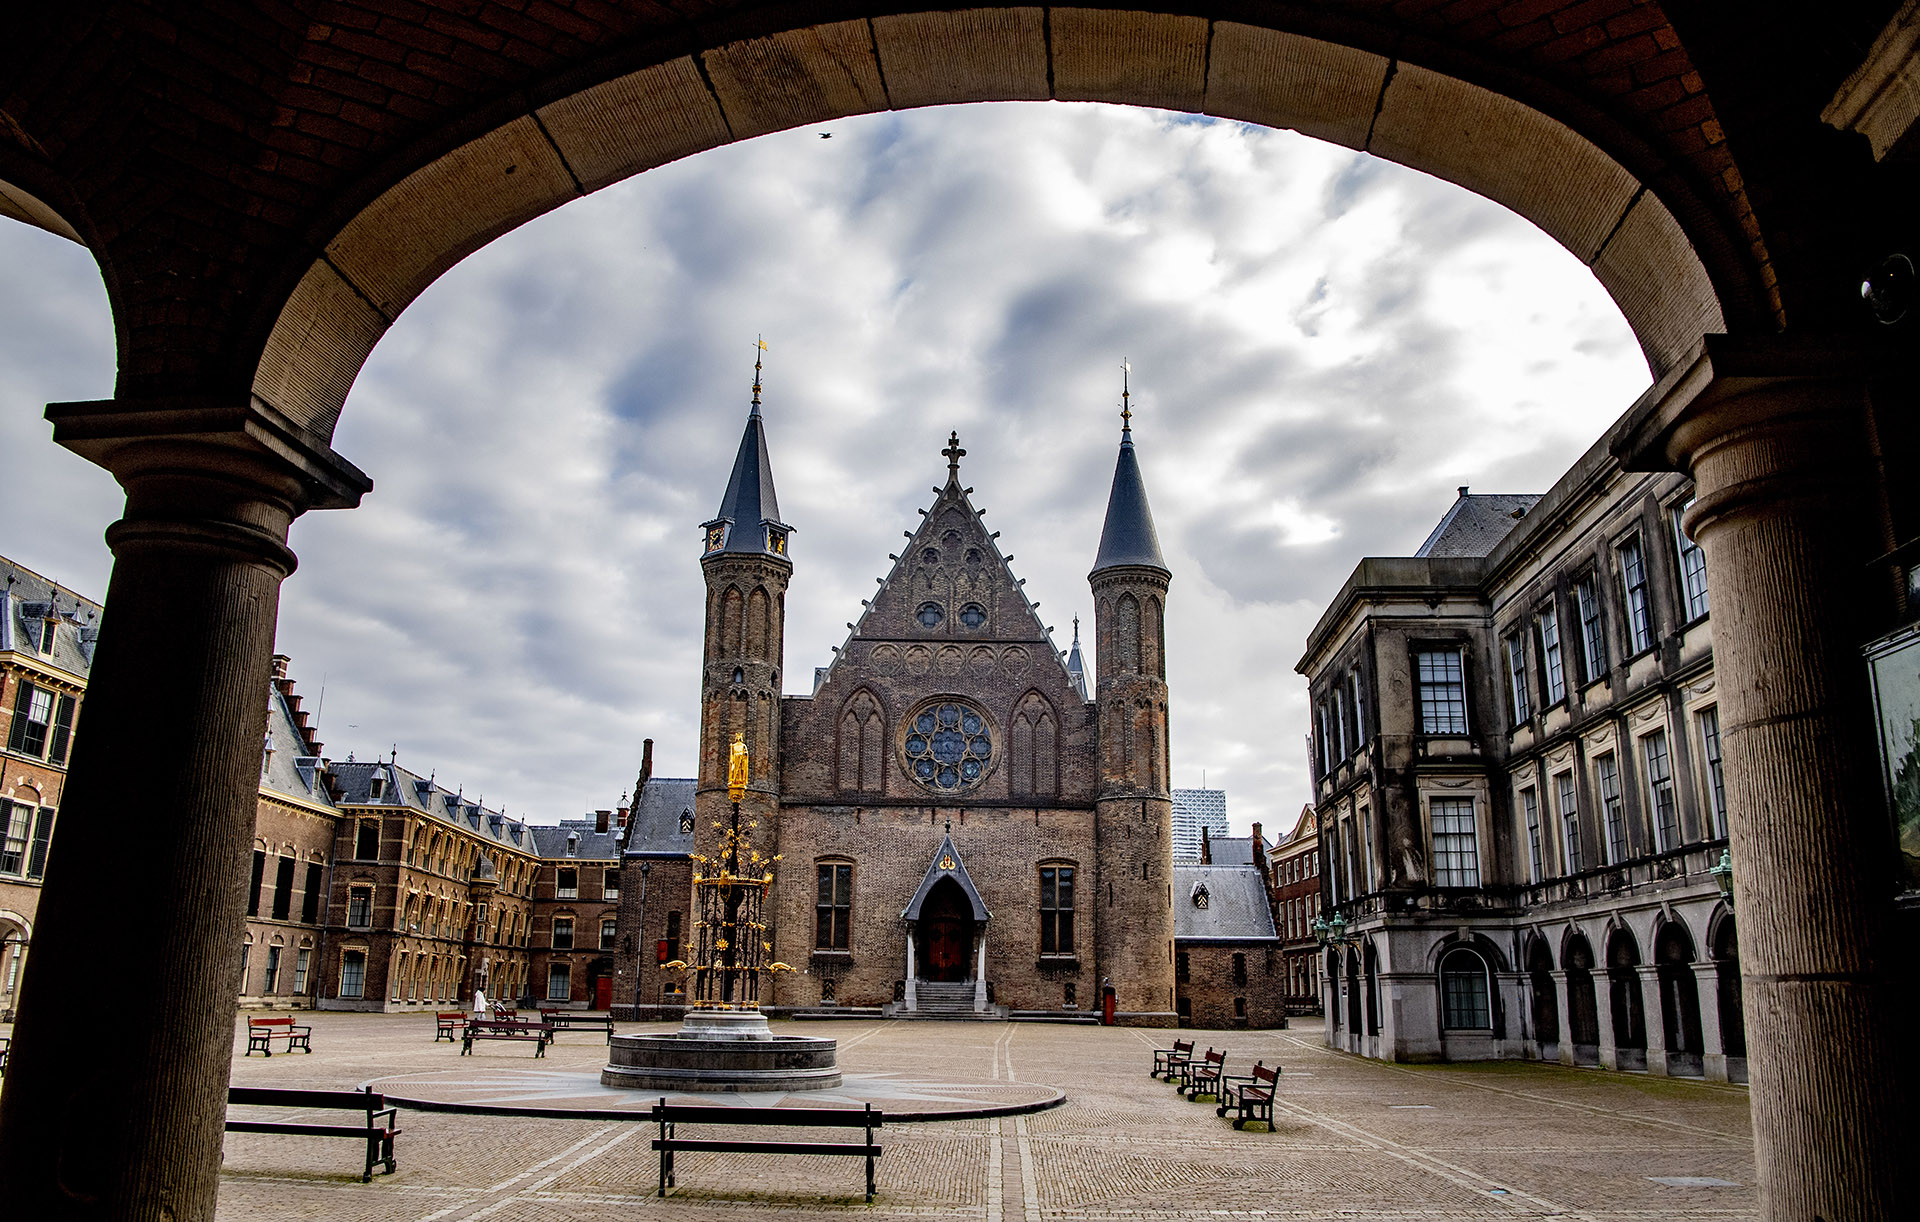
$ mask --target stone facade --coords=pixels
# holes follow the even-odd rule
[[[1542,497],[1461,496],[1415,558],[1363,560],[1314,633],[1299,668],[1312,684],[1317,831],[1327,909],[1344,917],[1346,941],[1323,952],[1329,1042],[1354,1052],[1395,1060],[1534,1058],[1724,1079],[1745,1077],[1734,916],[1712,873],[1727,846],[1728,809],[1704,560],[1684,528],[1693,487],[1679,476],[1625,473],[1603,439]]]
[[[920,982],[974,986],[976,1007],[1045,1012],[1093,1009],[1109,986],[1124,1022],[1173,1023],[1171,849],[1163,611],[1169,576],[1160,558],[1128,433],[1093,580],[1100,665],[1097,696],[1088,701],[1077,652],[1064,661],[958,477],[959,441],[950,442],[948,478],[810,696],[780,698],[789,527],[779,519],[757,396],[719,516],[704,525],[707,609],[699,770],[693,794],[695,871],[713,868],[716,840],[732,813],[726,789],[728,750],[737,736],[753,760],[740,814],[756,845],[782,856],[769,900],[772,958],[796,969],[776,978],[773,1008],[895,1006],[917,1013]]]

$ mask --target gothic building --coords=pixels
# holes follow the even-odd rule
[[[1118,1020],[1150,1026],[1174,1023],[1174,924],[1164,610],[1170,576],[1157,540],[1129,426],[1124,428],[1102,536],[1091,574],[1098,674],[1090,701],[1077,649],[1064,660],[958,476],[963,449],[950,438],[945,482],[809,696],[781,696],[790,526],[779,516],[758,390],[719,513],[703,527],[707,598],[698,778],[693,782],[694,852],[710,855],[729,813],[727,748],[740,735],[753,762],[741,813],[757,840],[782,855],[771,900],[773,958],[796,969],[775,979],[774,1007],[887,1006],[901,1014],[1092,1010],[1110,988]]]

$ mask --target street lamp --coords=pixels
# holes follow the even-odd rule
[[[1734,883],[1730,848],[1724,850],[1718,862],[1709,869],[1709,874],[1713,877],[1722,897],[1730,909],[1734,906]]]

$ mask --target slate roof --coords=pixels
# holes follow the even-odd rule
[[[755,402],[746,424],[726,491],[716,517],[701,525],[704,529],[722,521],[729,524],[726,541],[720,551],[732,553],[769,554],[766,525],[778,526],[783,532],[792,529],[780,521],[769,455],[756,392]]]
[[[1207,841],[1212,866],[1252,866],[1254,862],[1252,837],[1209,836]]]
[[[263,768],[260,784],[262,789],[304,801],[332,807],[334,803],[320,770],[321,761],[311,741],[300,730],[287,697],[275,686],[271,686],[268,699],[268,723],[263,749]]]
[[[1457,498],[1416,553],[1416,557],[1483,557],[1489,554],[1541,498],[1541,494],[1471,494],[1467,486],[1460,486]]]
[[[1109,568],[1139,565],[1168,571],[1160,549],[1129,427],[1124,429],[1098,552],[1092,572],[1096,573]]]
[[[1264,883],[1258,871],[1250,866],[1201,866],[1176,864],[1173,868],[1175,935],[1177,941],[1277,941]],[[1207,905],[1203,909],[1195,903],[1196,892],[1203,886],[1207,891]]]
[[[631,857],[686,857],[692,852],[693,832],[680,830],[681,815],[693,812],[697,781],[693,778],[673,778],[651,777],[644,784],[632,810],[625,854]]]
[[[604,833],[596,832],[596,819],[562,820],[556,825],[528,825],[528,832],[532,835],[539,857],[557,859],[617,859],[620,855],[621,829],[610,824],[610,830]],[[569,851],[569,836],[575,837]]]
[[[76,677],[85,678],[89,673],[102,616],[101,605],[6,559],[0,557],[0,652],[17,651]],[[50,603],[57,620],[52,652],[43,654],[38,647]]]
[[[902,913],[902,919],[912,921],[919,919],[925,901],[932,889],[944,878],[950,877],[958,884],[970,903],[974,921],[983,922],[990,920],[990,914],[971,879],[957,848],[948,833],[933,854],[924,877]]]
[[[424,778],[389,761],[353,761],[332,761],[328,767],[339,791],[338,806],[397,807],[478,834],[503,846],[530,853],[538,852],[528,825],[438,785],[430,777]],[[372,797],[373,781],[382,780],[382,794],[377,800]]]

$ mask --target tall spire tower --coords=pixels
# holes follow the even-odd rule
[[[1097,560],[1089,576],[1095,607],[1097,739],[1096,851],[1101,887],[1097,895],[1096,948],[1098,975],[1114,983],[1117,1009],[1132,1023],[1175,1026],[1172,894],[1172,808],[1169,784],[1168,720],[1164,617],[1170,574],[1160,550],[1131,431],[1130,367],[1123,361],[1122,434]]]
[[[719,828],[729,817],[728,766],[731,746],[738,734],[749,752],[749,779],[741,805],[742,820],[757,821],[756,842],[776,845],[780,765],[779,709],[784,629],[784,595],[793,569],[787,553],[792,528],[780,520],[761,406],[763,341],[757,340],[750,411],[718,514],[702,525],[706,604],[699,775],[695,801],[695,850],[712,858],[717,854]]]

